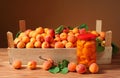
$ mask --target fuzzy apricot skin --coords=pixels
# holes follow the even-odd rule
[[[76,71],[76,66],[77,66],[74,62],[70,62],[68,65],[68,69],[71,73],[72,72]]]
[[[89,67],[89,71],[94,74],[97,73],[98,73],[99,69],[99,67],[97,63],[92,63]]]
[[[14,61],[12,65],[13,67],[13,68],[17,69],[21,69],[22,67],[22,62],[19,60],[15,60],[17,61]]]

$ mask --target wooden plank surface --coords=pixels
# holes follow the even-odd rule
[[[119,58],[120,54],[120,51],[118,55],[114,56],[112,60],[112,64],[106,65],[98,65],[100,66],[100,70],[98,74],[91,74],[89,73],[85,74],[71,73],[71,72],[67,74],[63,75],[65,74],[52,74],[47,71],[45,71],[39,68],[39,67],[35,70],[30,70],[25,67],[21,68],[23,69],[17,70],[13,69],[11,65],[9,63],[7,49],[3,49],[5,48],[1,49],[0,50],[0,78],[120,78],[120,59],[119,61],[120,57]]]

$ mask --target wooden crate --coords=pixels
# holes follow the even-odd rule
[[[7,32],[8,44],[9,48],[8,46],[8,52],[9,60],[10,64],[12,64],[14,60],[21,60],[24,65],[27,64],[28,61],[33,60],[37,61],[38,64],[42,64],[43,62],[44,61],[39,58],[41,55],[44,58],[51,58],[56,62],[58,62],[64,59],[66,59],[70,61],[77,62],[76,53],[76,48],[60,48],[56,49],[52,48],[45,49],[39,48],[32,48],[28,49],[24,48],[20,49],[18,48],[14,48],[13,39],[13,34],[11,32]],[[112,49],[111,45],[112,37],[112,33],[111,31],[107,31],[106,34],[105,41],[106,41],[105,45],[105,49],[104,52],[103,52],[98,53],[97,51],[97,63],[100,64],[109,64],[111,63],[112,55]],[[100,20],[96,20],[96,31],[99,32],[101,31],[102,25],[102,21]],[[21,29],[19,30],[24,31],[26,26],[25,27],[25,22],[26,21],[22,20],[19,22],[20,28]]]

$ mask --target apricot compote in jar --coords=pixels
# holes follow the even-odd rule
[[[78,64],[83,64],[87,66],[87,68],[90,64],[95,63],[96,63],[96,40],[95,42],[96,36],[90,33],[86,33],[88,34],[81,34],[78,36],[77,45],[77,58]]]

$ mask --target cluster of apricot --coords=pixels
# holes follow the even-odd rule
[[[42,63],[44,64],[39,67],[43,69],[46,70],[50,69],[53,65],[54,61],[53,63],[53,60],[49,59],[45,61]],[[29,61],[27,64],[27,68],[33,70],[37,68],[37,62],[33,60],[34,61]],[[13,68],[17,69],[21,69],[22,67],[22,62],[19,60],[15,60],[12,64]]]
[[[96,35],[96,37],[97,35],[99,39],[104,40],[104,36],[105,36],[104,32],[101,32],[99,33],[95,31],[86,31],[86,29],[84,28],[80,29],[76,27],[72,29],[72,30],[68,28],[64,28],[61,33],[57,34],[56,34],[54,29],[39,27],[34,30],[28,29],[25,31],[20,33],[18,37],[16,39],[15,37],[14,44],[16,48],[75,48],[76,46],[77,40],[77,36],[81,34],[83,34],[87,32],[90,32]]]
[[[76,71],[78,73],[82,74],[87,72],[87,66],[83,64],[79,64],[77,65],[76,63],[72,62],[71,61],[68,65],[68,70],[71,72],[75,72]],[[89,69],[88,67],[89,72],[94,73],[98,73],[99,69],[99,67],[97,63],[92,63],[89,67]]]

